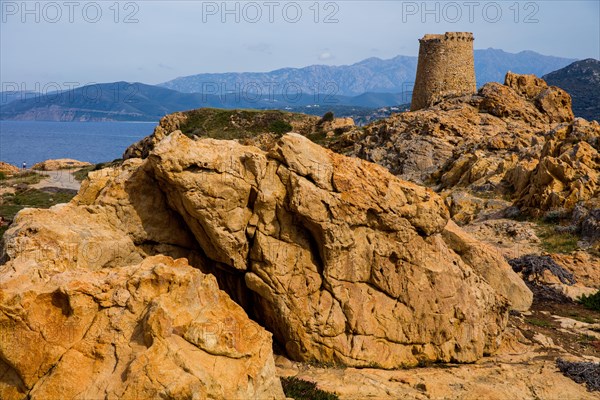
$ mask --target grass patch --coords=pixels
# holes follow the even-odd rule
[[[579,236],[566,232],[557,232],[554,224],[543,222],[538,224],[536,231],[537,236],[540,238],[542,247],[546,252],[553,253],[570,253],[578,249],[577,243],[579,239]]]
[[[4,172],[0,172],[0,181],[6,180],[7,178],[6,174]]]
[[[335,394],[318,389],[316,384],[293,377],[283,377],[281,380],[284,392],[286,396],[297,400],[337,400],[340,398]]]
[[[260,134],[269,133],[280,136],[293,130],[292,121],[308,121],[315,117],[275,110],[231,110],[206,108],[186,112],[187,120],[181,124],[180,129],[186,136],[191,137],[195,136],[229,140],[251,138]]]
[[[4,175],[4,179],[0,179],[2,186],[6,186],[18,184],[25,184],[30,185],[39,183],[46,176],[32,171],[24,171],[16,174],[11,177]]]
[[[597,341],[596,337],[591,335],[585,334],[581,334],[578,339],[579,342],[586,344],[590,344],[596,341]]]
[[[569,313],[568,316],[571,318],[580,322],[591,324],[592,324],[596,323],[597,319],[586,315],[581,315],[573,313]]]
[[[594,294],[590,295],[584,295],[579,298],[578,302],[588,309],[600,312],[600,291],[599,291]]]
[[[525,320],[528,323],[535,326],[548,328],[552,326],[552,324],[548,321],[540,319],[534,318],[529,318]]]
[[[313,142],[322,145],[326,144],[329,141],[326,135],[326,132],[321,131],[317,131],[317,132],[307,135],[306,137]]]
[[[36,189],[27,189],[13,193],[8,193],[3,195],[0,201],[0,215],[5,221],[12,222],[16,214],[21,210],[25,208],[48,208],[57,204],[69,202],[75,195],[75,191],[69,191],[67,190],[54,193],[50,193]],[[5,226],[0,229],[1,234],[9,227]]]
[[[89,166],[80,169],[76,171],[72,174],[75,180],[81,182],[86,179],[87,179],[89,172],[93,171],[95,167],[96,166]]]
[[[116,159],[110,162],[100,163],[93,165],[81,168],[78,170],[72,173],[74,178],[78,181],[81,182],[87,178],[90,172],[99,170],[104,168],[111,167],[115,167],[121,165],[124,161],[121,159]]]

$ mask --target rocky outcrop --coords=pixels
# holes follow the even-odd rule
[[[506,172],[522,159],[536,156],[543,146],[544,134],[560,121],[573,121],[567,94],[556,88],[549,87],[542,81],[532,76],[524,76],[508,73],[505,84],[493,83],[485,84],[476,95],[451,98],[429,108],[413,112],[397,114],[368,126],[362,131],[355,130],[344,135],[329,147],[336,151],[357,156],[384,166],[393,173],[411,181],[448,188],[459,185],[465,187],[497,186]],[[557,101],[542,107],[537,100],[545,92],[561,94],[557,96],[544,95],[545,102]]]
[[[80,161],[72,159],[53,159],[51,160],[47,160],[33,165],[32,169],[36,170],[45,171],[53,171],[65,169],[69,169],[80,168],[92,165],[91,163],[87,162]]]
[[[8,163],[0,161],[0,173],[6,174],[4,175],[7,176],[11,176],[18,173],[20,171],[18,167]]]
[[[598,196],[600,192],[600,126],[595,121],[591,123],[581,119],[569,124],[559,125],[547,135],[545,144],[536,164],[518,165],[508,173],[506,177],[516,190],[517,205],[534,213],[554,209],[567,209],[572,210],[578,202],[586,201]]]
[[[171,114],[167,115],[160,119],[159,123],[155,128],[152,134],[129,146],[125,151],[123,155],[123,159],[138,158],[146,158],[155,145],[167,136],[171,132],[178,130],[180,128],[181,124],[187,122],[187,116],[181,112]]]
[[[263,149],[267,149],[273,146],[282,134],[293,131],[304,136],[314,136],[318,138],[330,138],[338,136],[355,128],[353,118],[334,118],[333,113],[328,113],[322,118],[316,116],[273,110],[231,110],[204,108],[195,110],[173,113],[162,118],[152,134],[127,148],[123,156],[124,159],[135,158],[146,158],[158,143],[172,132],[179,131],[192,138],[210,138],[235,140],[243,144],[255,146]]]
[[[506,259],[512,259],[520,257],[527,254],[539,254],[542,252],[540,239],[536,233],[536,224],[532,222],[511,220],[509,219],[502,218],[486,220],[472,223],[463,227],[465,231],[478,240],[491,246]]]
[[[481,276],[499,293],[505,297],[511,299],[511,303],[514,309],[524,311],[530,307],[533,299],[531,292],[523,290],[523,282],[521,278],[510,273],[512,269],[507,263],[501,253],[483,244],[459,228],[453,221],[449,221],[442,234],[445,241],[452,250],[454,251]]]
[[[194,141],[175,131],[156,147],[149,160],[170,205],[181,214],[208,257],[230,269],[244,271],[245,284],[255,295],[255,312],[292,357],[299,360],[315,360],[361,366],[375,364],[386,368],[415,364],[421,360],[446,360],[465,361],[478,358],[496,347],[495,338],[502,329],[505,305],[497,293],[506,294],[518,309],[527,308],[528,289],[516,283],[513,294],[498,288],[498,293],[486,283],[488,277],[473,270],[473,259],[463,258],[449,247],[441,234],[448,221],[447,211],[440,198],[430,191],[395,178],[382,168],[328,152],[299,135],[287,135],[268,153],[232,142]],[[505,280],[514,278],[511,268],[497,260],[501,268],[497,271]],[[474,242],[465,244],[467,253]]]
[[[77,399],[104,398],[134,399],[147,398],[181,399],[188,398],[251,398],[284,399],[279,379],[275,375],[270,334],[246,316],[243,310],[220,291],[214,278],[190,267],[184,259],[174,260],[165,256],[150,257],[138,264],[93,270],[74,266],[69,270],[59,272],[45,268],[46,262],[29,259],[30,269],[21,268],[29,254],[20,254],[16,260],[2,267],[0,290],[0,368],[3,378],[0,382],[0,396],[4,399]]]
[[[135,313],[122,328],[120,320],[111,320],[114,340],[124,340],[121,334],[131,328],[133,337],[146,337],[157,328],[161,339],[127,344],[129,364],[167,355],[170,365],[125,376],[144,381],[143,389],[178,398],[192,382],[221,382],[212,370],[193,369],[186,360],[209,345],[192,335],[196,307],[209,307],[200,299],[187,303],[179,298],[197,284],[181,283],[207,279],[202,273],[213,273],[221,287],[270,332],[289,356],[297,360],[315,360],[357,366],[375,365],[390,368],[432,361],[472,362],[498,348],[509,308],[528,309],[529,290],[491,250],[448,223],[449,215],[441,197],[426,189],[395,177],[379,166],[333,153],[296,134],[285,135],[268,151],[230,141],[194,140],[174,131],[157,144],[147,159],[129,159],[120,166],[92,172],[72,203],[47,210],[23,210],[5,236],[3,278],[0,306],[13,308],[17,297],[30,293],[61,293],[58,307],[68,315],[86,312],[83,324],[121,313],[133,300],[118,300],[127,297],[136,298]],[[14,346],[5,346],[0,358],[17,383],[1,390],[49,394],[64,370],[56,354],[66,354],[75,344],[68,342],[28,366],[18,364]],[[239,346],[251,348],[241,355],[230,349],[215,350],[215,363],[236,371],[249,364],[254,373],[239,387],[240,393],[275,393],[269,373],[269,337]],[[124,397],[129,384],[103,386],[113,371],[125,371],[104,350],[82,351],[72,357],[99,358],[97,375],[86,377],[91,394],[112,393]],[[183,303],[178,310],[157,311],[157,327],[147,328],[157,296],[167,304]],[[177,375],[177,388],[156,386],[169,371]],[[171,283],[168,271],[182,266],[182,281]],[[8,319],[35,311],[38,306],[5,315]],[[185,257],[195,269],[166,257]],[[197,296],[222,296],[208,289],[197,292]],[[84,343],[114,343],[94,336]],[[7,322],[5,333],[12,335],[18,326]],[[234,393],[216,383],[216,393]],[[242,310],[219,301],[218,308]],[[105,310],[101,299],[115,299]],[[236,313],[239,324],[252,324]],[[217,319],[228,319],[214,310]],[[217,340],[229,338],[224,332]]]
[[[361,400],[366,399],[389,400],[405,399],[418,400],[473,400],[477,399],[496,400],[514,399],[525,400],[533,399],[546,400],[598,400],[598,394],[587,390],[585,385],[579,384],[561,374],[556,367],[555,362],[539,355],[544,349],[526,350],[520,345],[518,354],[505,354],[474,364],[445,368],[429,367],[407,370],[393,370],[389,371],[370,368],[360,368],[333,369],[300,365],[281,358],[277,360],[278,371],[283,376],[315,382],[319,389],[336,394],[340,400]],[[553,353],[558,352],[552,348]]]
[[[572,104],[570,95],[560,88],[553,86],[548,86],[546,82],[542,79],[538,78],[534,75],[521,75],[508,72],[505,77],[505,85],[511,88],[520,95],[533,102],[537,109],[549,117],[552,122],[568,122],[573,121],[574,117],[572,110]]]
[[[512,200],[524,212],[536,214],[558,209],[572,210],[576,204],[597,197],[600,127],[597,123],[574,118],[569,95],[561,89],[547,85],[543,80],[531,75],[519,75],[508,72],[504,84],[490,83],[483,86],[476,95],[450,98],[432,107],[414,112],[402,113],[372,124],[360,131],[355,129],[342,135],[328,146],[336,151],[355,156],[380,164],[402,178],[430,186],[439,191],[448,190],[454,192],[447,197],[454,216],[463,224],[478,218],[479,213],[486,210],[487,198],[502,198]],[[468,192],[482,197],[466,201]],[[455,199],[457,190],[466,194]]]

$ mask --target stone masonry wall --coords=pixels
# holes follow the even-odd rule
[[[420,41],[420,47],[416,79],[411,104],[411,111],[415,111],[432,105],[440,101],[444,98],[476,93],[476,86],[473,51],[473,34],[469,32],[448,32],[444,34],[426,34]]]

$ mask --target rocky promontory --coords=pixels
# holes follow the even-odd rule
[[[583,387],[562,376],[555,367],[555,358],[566,356],[593,362],[598,321],[569,298],[600,288],[593,249],[598,242],[598,182],[600,125],[572,117],[569,95],[537,78],[508,73],[505,84],[488,83],[477,94],[445,99],[430,108],[396,115],[361,129],[331,115],[322,118],[263,112],[199,110],[165,116],[153,134],[127,149],[123,162],[92,171],[70,203],[19,212],[2,240],[0,275],[0,397],[8,399],[166,398],[285,398],[279,376],[295,376],[316,382],[346,399],[374,396],[381,398],[483,398],[552,398],[557,392],[554,380],[576,398],[591,398]],[[577,252],[563,250],[547,253],[537,217],[581,238]],[[457,372],[431,368],[403,370],[443,363]]]

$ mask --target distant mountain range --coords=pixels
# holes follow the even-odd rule
[[[178,78],[158,85],[185,93],[222,93],[232,89],[258,93],[274,93],[283,94],[285,90],[292,91],[300,90],[305,93],[326,93],[347,96],[356,96],[366,92],[379,93],[399,93],[412,91],[414,80],[416,75],[417,57],[399,56],[390,59],[369,58],[351,65],[336,66],[314,65],[302,68],[286,68],[264,73],[237,73],[201,74]],[[540,76],[568,65],[577,60],[543,55],[530,51],[524,51],[515,54],[492,48],[483,50],[475,50],[474,55],[477,84],[480,86],[491,81],[503,82],[507,70],[517,73],[526,73]]]
[[[285,109],[320,115],[331,109],[347,115],[359,114],[366,115],[370,109],[407,103],[411,99],[401,94],[379,93],[365,93],[355,97],[300,93],[292,97],[282,95],[257,97],[249,94],[227,93],[220,95],[211,95],[196,93],[184,93],[156,86],[139,83],[116,82],[112,83],[90,85],[63,92],[57,92],[46,95],[31,93],[0,106],[0,119],[23,120],[78,121],[157,121],[163,116],[173,112],[205,107],[226,108]],[[7,98],[9,93],[0,93],[0,98]]]
[[[370,58],[349,66],[311,66],[303,68],[288,68],[266,73],[245,73],[203,74],[180,78],[158,86],[136,83],[118,82],[92,85],[68,91],[51,93],[44,95],[33,93],[0,92],[0,119],[68,121],[154,121],[169,113],[204,107],[270,109],[292,110],[321,115],[331,109],[339,116],[363,117],[366,122],[370,115],[381,115],[381,108],[402,105],[402,110],[410,100],[413,80],[415,73],[417,57],[399,56],[389,60]],[[489,81],[503,81],[506,71],[535,74],[539,76],[570,64],[574,60],[542,55],[529,51],[514,54],[494,49],[475,50],[475,67],[479,85]]]
[[[542,77],[548,84],[560,87],[569,93],[572,98],[572,107],[575,115],[590,120],[595,120],[600,121],[600,61],[595,59],[587,59],[570,64],[566,67],[550,73]]]

